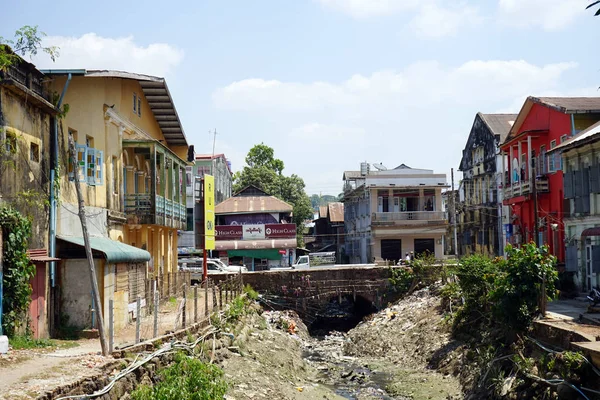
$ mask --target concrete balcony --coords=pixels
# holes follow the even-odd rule
[[[127,194],[125,197],[125,212],[128,224],[148,224],[159,225],[179,229],[186,229],[186,206],[158,195],[144,194]]]
[[[445,212],[441,211],[409,211],[407,212],[381,212],[373,213],[372,218],[372,225],[382,226],[399,225],[409,225],[430,224],[447,223],[446,219]]]
[[[517,183],[513,183],[511,187],[509,183],[503,190],[505,200],[506,199],[521,196],[529,195],[532,191],[532,186],[529,181],[524,181]],[[549,192],[549,185],[547,177],[543,177],[536,179],[536,189],[538,193],[544,193]]]

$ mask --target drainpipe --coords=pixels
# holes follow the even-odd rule
[[[56,115],[53,119],[53,126],[51,131],[52,139],[51,137],[52,149],[50,176],[50,194],[49,237],[49,252],[50,257],[56,257],[56,233],[57,205],[56,192],[54,182],[55,182],[58,165],[59,150],[58,131],[58,118]],[[72,76],[70,72],[56,107],[60,109]],[[50,275],[51,287],[54,288],[56,283],[55,275],[56,267],[56,261],[50,261]]]
[[[571,136],[574,136],[575,134],[575,127],[574,118],[574,114],[571,114],[571,127],[572,131],[571,132]]]

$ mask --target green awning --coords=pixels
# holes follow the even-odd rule
[[[151,257],[149,252],[120,242],[103,237],[90,237],[90,245],[93,250],[103,253],[108,263],[144,262],[149,261]],[[83,237],[57,237],[62,241],[84,247],[84,241]]]
[[[255,250],[228,250],[227,253],[229,257],[245,257],[261,259],[277,260],[281,260],[282,255],[280,254],[278,249],[257,249]]]

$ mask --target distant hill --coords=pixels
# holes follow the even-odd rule
[[[324,195],[320,196],[316,194],[313,194],[310,198],[312,206],[312,208],[316,211],[317,211],[319,206],[324,206],[332,202],[337,202],[338,200],[338,196],[328,195]]]

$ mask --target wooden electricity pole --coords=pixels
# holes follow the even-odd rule
[[[91,281],[94,304],[95,311],[97,316],[99,333],[102,351],[103,356],[108,356],[108,347],[105,335],[101,301],[99,291],[92,251],[90,244],[85,213],[85,203],[83,198],[79,181],[79,175],[76,149],[73,137],[69,134],[69,147],[74,170],[74,180],[78,202],[78,213],[81,224],[84,243],[89,269]]]

